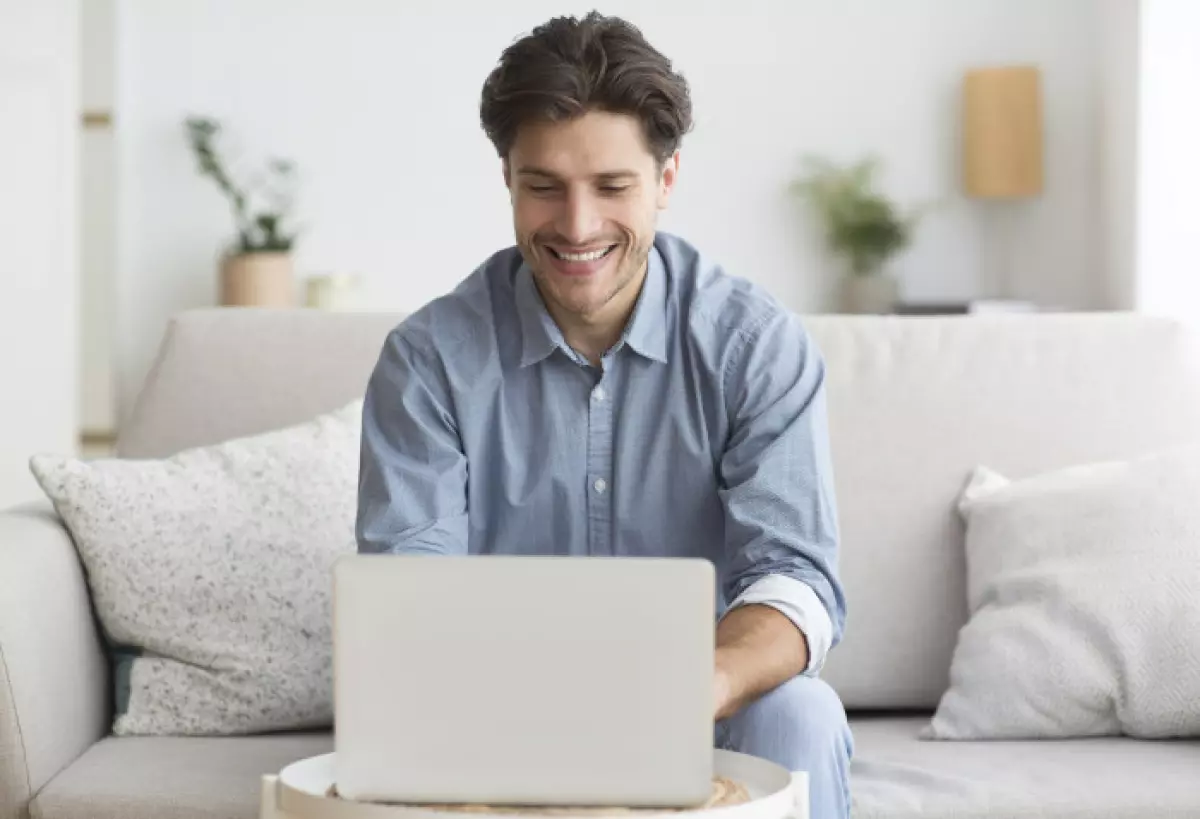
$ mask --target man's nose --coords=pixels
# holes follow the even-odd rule
[[[566,198],[557,229],[564,239],[576,245],[582,245],[599,233],[603,223],[593,198],[586,193],[570,192]]]

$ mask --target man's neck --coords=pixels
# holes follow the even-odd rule
[[[634,282],[593,316],[559,315],[557,310],[551,310],[552,317],[559,327],[567,344],[585,358],[594,366],[599,367],[603,355],[616,344],[623,334],[633,312],[645,283],[648,267],[645,265]]]
[[[564,331],[564,339],[569,346],[585,358],[595,367],[600,367],[602,356],[617,343],[624,329],[625,322],[624,321],[614,326],[601,326],[584,324]]]

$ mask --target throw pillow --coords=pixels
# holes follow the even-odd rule
[[[354,530],[361,400],[340,410],[288,428],[190,450],[162,460],[83,460],[52,455],[33,456],[29,467],[70,531],[85,570],[96,615],[114,656],[116,713],[113,729],[117,735],[225,735],[329,726],[332,720],[331,639],[332,564],[339,556],[356,551]]]
[[[923,736],[934,739],[994,739],[1059,738],[1123,734],[1143,738],[1200,736],[1200,496],[1200,448],[1189,447],[1133,459],[1080,465],[1014,482],[984,467],[976,470],[958,504],[965,521],[970,619],[959,635],[950,670],[950,684]]]

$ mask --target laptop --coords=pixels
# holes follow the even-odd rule
[[[715,570],[710,562],[698,559],[522,556],[408,556],[355,554],[338,560],[334,574],[335,783],[339,795],[350,800],[389,803],[688,808],[706,801],[712,789],[715,610]]]

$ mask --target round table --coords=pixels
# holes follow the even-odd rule
[[[329,795],[333,786],[334,755],[330,753],[301,760],[286,767],[277,774],[263,776],[259,819],[453,819],[464,814],[414,806],[356,802]],[[614,810],[611,814],[588,810],[587,819],[603,819],[607,816],[623,819],[809,819],[808,781],[805,773],[791,773],[774,763],[749,755],[716,749],[714,759],[714,774],[741,782],[750,794],[750,801],[744,804],[686,811],[638,811],[635,815]],[[469,813],[470,819],[548,819],[545,815],[480,811]]]

